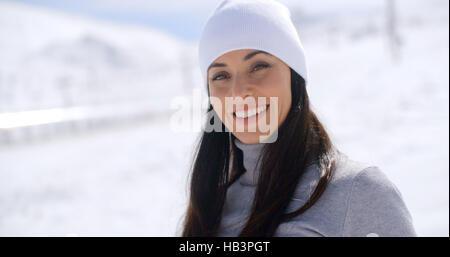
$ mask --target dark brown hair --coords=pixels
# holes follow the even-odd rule
[[[261,157],[261,170],[250,215],[239,236],[273,236],[280,223],[285,222],[303,213],[315,203],[323,193],[331,179],[334,169],[337,150],[332,144],[325,129],[309,106],[309,100],[304,79],[291,68],[291,80],[292,106],[285,120],[278,129],[278,139],[273,143],[269,143],[264,146]],[[190,200],[184,220],[182,236],[216,236],[219,228],[227,188],[246,171],[243,166],[243,152],[234,145],[234,137],[221,122],[222,131],[203,132],[195,152],[190,178]],[[321,172],[321,176],[314,191],[303,206],[292,212],[286,214],[286,209],[301,178],[307,166],[314,162],[318,164]],[[211,124],[211,116],[207,121],[207,126]],[[208,112],[214,113],[210,104]],[[215,120],[218,114],[213,114]]]

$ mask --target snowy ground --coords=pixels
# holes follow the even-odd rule
[[[353,31],[334,31],[331,38],[328,29],[304,31],[305,37],[304,43],[310,65],[311,79],[308,89],[313,107],[329,131],[336,145],[353,159],[378,165],[399,188],[412,214],[417,231],[421,236],[448,236],[449,232],[449,116],[448,1],[400,1],[401,18],[400,31],[402,45],[398,61],[391,60],[385,35],[380,31],[379,18],[359,20],[361,25],[367,23],[370,28],[367,35],[354,37]],[[26,145],[0,146],[0,235],[129,235],[174,236],[186,203],[186,178],[197,133],[176,133],[170,130],[167,116],[160,116],[158,119],[95,132]],[[145,92],[159,97],[169,87],[180,88],[177,80],[172,78],[166,80],[162,77],[160,90]],[[137,91],[128,95],[133,96],[143,88],[137,83]],[[199,77],[193,77],[195,85],[200,85]],[[147,75],[140,78],[144,81],[153,77]],[[144,65],[138,66],[140,71],[146,70]],[[119,90],[110,99],[121,95]],[[126,54],[128,48],[119,48]],[[19,100],[13,109],[21,106]],[[135,33],[146,33],[144,29]],[[347,19],[338,20],[345,24]],[[108,29],[114,31],[112,24]]]
[[[153,236],[174,236],[179,217],[185,206],[185,178],[195,134],[174,134],[167,130],[168,122],[161,121],[153,124],[144,123],[72,138],[55,140],[50,142],[0,150],[0,162],[2,166],[0,174],[0,235],[54,235],[63,236],[69,234],[85,235],[126,236],[138,235]]]

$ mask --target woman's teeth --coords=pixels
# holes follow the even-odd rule
[[[241,118],[246,118],[254,116],[266,110],[267,106],[265,105],[260,107],[259,107],[256,109],[252,109],[247,111],[236,111],[235,113],[236,117]]]

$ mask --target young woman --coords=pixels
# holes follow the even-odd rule
[[[185,218],[182,236],[415,236],[412,219],[399,191],[378,167],[352,160],[334,147],[322,124],[310,108],[306,87],[308,80],[305,54],[296,30],[291,21],[289,11],[284,5],[272,0],[228,0],[222,2],[208,20],[202,32],[199,47],[200,64],[210,99],[210,110],[220,121],[220,130],[204,131],[198,146],[192,168],[189,204]],[[261,121],[275,125],[276,130],[261,130]],[[227,105],[227,99],[244,99],[243,104]],[[249,131],[250,124],[257,126],[255,131]],[[244,127],[244,131],[236,129],[237,123]],[[267,99],[262,105],[255,99]],[[207,128],[213,119],[207,120]]]

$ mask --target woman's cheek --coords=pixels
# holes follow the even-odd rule
[[[224,121],[225,114],[226,112],[225,107],[223,99],[215,96],[214,97],[210,97],[210,101],[212,106],[214,110],[217,114],[223,123]]]

